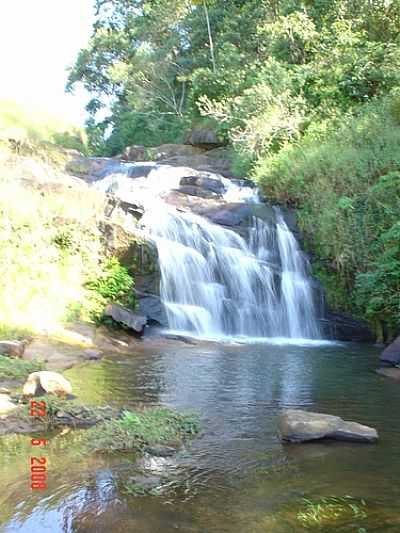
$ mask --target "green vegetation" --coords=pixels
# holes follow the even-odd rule
[[[308,247],[312,252],[316,271],[327,288],[330,303],[334,308],[351,311],[369,320],[381,339],[390,339],[399,328],[399,211],[398,192],[400,112],[400,3],[396,1],[340,0],[312,2],[308,0],[221,0],[215,1],[151,0],[96,0],[97,15],[92,38],[87,48],[81,51],[69,78],[69,88],[81,81],[94,97],[88,107],[91,115],[87,128],[91,149],[100,153],[116,154],[129,144],[152,144],[181,141],[189,126],[205,124],[213,126],[222,139],[232,144],[236,153],[235,169],[254,177],[269,200],[298,208]],[[108,117],[97,121],[98,112],[111,95],[114,102]]]
[[[52,144],[61,147],[69,149],[75,149],[84,153],[87,151],[86,144],[87,143],[86,136],[83,130],[75,127],[59,119],[35,110],[25,108],[15,102],[0,100],[0,143],[9,143],[19,153],[31,152],[34,148],[37,154],[38,148],[41,146],[43,154],[52,150]]]
[[[355,525],[363,522],[367,517],[366,504],[365,500],[358,500],[350,496],[338,497],[325,497],[315,500],[304,499],[304,510],[299,511],[297,515],[297,519],[303,528],[310,530],[336,531],[341,524],[347,524],[351,522],[354,528],[353,530],[360,533],[364,530]]]
[[[142,451],[148,446],[162,445],[179,446],[187,438],[193,437],[199,430],[198,420],[193,416],[183,415],[163,407],[157,407],[138,412],[124,411],[122,418],[110,421],[91,429],[87,433],[87,446],[89,450],[104,453],[123,451]]]
[[[25,361],[20,359],[16,359],[0,355],[0,380],[23,380],[28,377],[30,373],[38,371],[43,370],[43,366],[42,363]]]
[[[133,291],[134,281],[127,268],[121,265],[116,257],[106,258],[101,267],[101,271],[94,277],[86,282],[85,287],[89,290],[88,299],[90,303],[90,315],[93,320],[101,320],[105,306],[110,302],[117,303],[134,310],[136,306],[136,302],[135,295]]]

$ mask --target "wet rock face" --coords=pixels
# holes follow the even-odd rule
[[[298,410],[286,410],[279,416],[279,430],[282,440],[286,442],[299,443],[323,439],[329,439],[365,443],[375,443],[378,439],[378,434],[375,429],[355,422],[345,421],[340,417],[319,413],[314,413]]]
[[[400,365],[400,335],[384,350],[380,356],[380,361],[382,365],[389,366],[395,366]]]
[[[375,336],[367,323],[363,321],[355,319],[349,315],[328,311],[325,315],[325,317],[321,319],[320,324],[325,337],[331,339],[342,341],[374,343],[375,339]]]
[[[163,327],[168,327],[168,321],[164,306],[161,301],[160,297],[151,294],[141,293],[135,290],[137,299],[137,312],[141,315],[147,317],[149,325],[159,325]]]

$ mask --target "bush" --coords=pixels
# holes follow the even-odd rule
[[[106,305],[111,302],[120,304],[134,310],[136,306],[136,299],[133,291],[134,285],[134,281],[127,269],[120,264],[117,258],[112,257],[106,259],[100,268],[100,272],[91,279],[87,281],[85,285],[89,292],[88,299],[88,313],[91,319],[97,321],[101,320]]]

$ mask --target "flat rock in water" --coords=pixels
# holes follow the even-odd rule
[[[286,410],[279,416],[279,429],[282,440],[286,442],[299,443],[323,439],[329,439],[365,443],[371,443],[376,442],[378,438],[378,434],[375,429],[355,422],[345,421],[341,418],[336,416],[319,413],[313,413],[300,410]]]
[[[139,334],[143,334],[145,327],[147,323],[147,318],[144,316],[138,315],[123,307],[119,305],[115,304],[111,304],[107,306],[105,311],[105,315],[112,317],[115,321],[123,324],[131,329],[135,332]]]

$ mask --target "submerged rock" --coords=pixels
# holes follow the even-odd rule
[[[128,327],[128,328],[141,335],[144,333],[144,329],[147,323],[147,319],[145,316],[139,315],[120,305],[115,304],[111,304],[106,307],[105,314],[106,316],[110,316],[114,320]]]
[[[0,354],[12,357],[22,358],[25,350],[26,342],[20,341],[0,341]]]
[[[380,360],[383,365],[388,365],[393,366],[400,365],[400,335],[388,346],[385,349],[380,356]]]
[[[282,440],[286,442],[299,443],[323,439],[330,439],[366,443],[371,443],[376,442],[378,438],[378,434],[375,429],[355,422],[345,421],[341,418],[336,416],[319,413],[315,413],[298,410],[286,410],[279,416],[279,429]]]
[[[53,394],[62,397],[72,394],[72,386],[70,382],[60,374],[56,372],[46,371],[38,371],[40,372],[35,372],[29,375],[27,380],[23,388],[23,396],[28,397],[42,395],[43,393]]]
[[[383,367],[385,368],[380,368],[376,370],[376,373],[382,376],[392,379],[396,381],[400,381],[400,368],[392,367]]]

